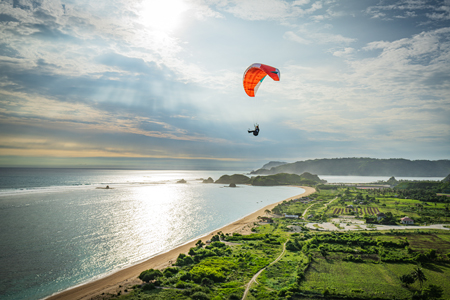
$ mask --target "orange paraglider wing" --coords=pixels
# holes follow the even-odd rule
[[[276,81],[280,81],[280,71],[277,69],[267,65],[256,63],[248,67],[244,73],[243,79],[243,83],[244,89],[248,96],[254,97],[260,85],[264,79],[267,75]]]

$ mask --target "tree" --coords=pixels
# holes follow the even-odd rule
[[[414,278],[414,279],[419,281],[420,285],[421,290],[422,288],[423,282],[427,280],[427,279],[425,275],[420,267],[416,267],[411,274]]]
[[[412,274],[407,274],[399,276],[399,280],[401,281],[404,286],[408,286],[409,284],[413,284],[415,281],[415,279]]]
[[[431,284],[429,286],[424,289],[422,293],[425,299],[439,299],[442,297],[443,293],[443,288],[439,286]]]
[[[139,275],[139,279],[140,279],[145,282],[148,283],[151,281],[163,276],[163,274],[160,270],[150,269],[145,271],[144,271]]]
[[[267,209],[263,212],[267,215],[271,214],[270,213],[270,210]]]
[[[204,246],[205,245],[200,239],[195,245],[199,248]]]

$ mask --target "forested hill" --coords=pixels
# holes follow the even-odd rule
[[[325,183],[326,181],[321,179],[316,175],[311,174],[306,172],[300,175],[292,174],[279,174],[267,176],[258,176],[250,178],[242,174],[226,175],[221,176],[215,183],[228,184],[232,183],[237,184],[248,184],[256,186],[266,186],[289,185],[293,185],[314,186],[320,183]]]
[[[268,170],[272,168],[272,167],[276,167],[282,165],[287,164],[287,162],[272,161],[264,165],[261,169],[266,169]]]
[[[334,159],[320,159],[300,161],[293,163],[289,163],[274,167],[269,170],[265,169],[259,169],[250,173],[253,174],[274,174],[283,173],[300,174],[307,172],[314,174],[327,175],[344,175],[367,176],[387,176],[410,177],[428,177],[426,176],[445,177],[450,173],[450,160],[439,160],[435,161],[423,160],[391,159],[357,158],[336,158]]]

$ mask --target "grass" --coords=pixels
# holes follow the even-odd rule
[[[402,298],[410,298],[413,292],[420,289],[417,282],[412,285],[408,288],[401,286],[401,281],[397,278],[401,275],[411,273],[416,266],[415,264],[372,263],[368,262],[360,263],[356,263],[330,259],[324,259],[316,257],[308,271],[305,280],[301,286],[305,291],[321,293],[326,289],[340,295],[351,296],[355,295],[355,290],[362,290],[361,296],[368,297],[379,297],[387,299]],[[450,263],[437,263],[423,266],[422,269],[428,279],[424,284],[425,287],[429,284],[436,284],[440,286],[444,289],[444,299],[450,299],[450,287],[447,282],[450,282]]]
[[[313,224],[316,230],[294,233],[288,232],[288,225],[303,225],[300,221],[274,217],[274,223],[261,225],[254,229],[259,239],[239,240],[233,243],[226,257],[214,257],[206,258],[194,265],[185,266],[172,278],[162,278],[162,285],[166,289],[146,290],[137,288],[126,295],[121,295],[118,299],[184,299],[199,298],[193,293],[204,293],[212,300],[229,299],[231,295],[242,297],[245,285],[256,272],[267,266],[250,290],[247,300],[262,299],[284,299],[301,292],[303,299],[322,299],[324,291],[335,295],[339,298],[368,299],[411,299],[412,294],[419,289],[419,282],[406,287],[402,286],[398,276],[410,273],[417,265],[411,262],[419,252],[430,253],[430,248],[437,251],[436,261],[429,261],[421,267],[428,279],[423,285],[435,284],[444,288],[444,299],[450,299],[450,262],[447,255],[450,251],[450,232],[441,230],[424,230],[418,225],[417,229],[400,231],[373,231],[342,233],[319,232],[320,224]],[[394,198],[393,195],[377,196],[373,202],[374,194],[367,191],[357,191],[366,199],[367,194],[372,202],[360,207],[376,209],[382,212],[391,212],[397,216],[403,214],[414,218],[417,211],[416,200]],[[320,201],[315,202],[308,213],[325,220],[322,214],[331,215],[336,208],[343,208],[354,201],[342,201],[338,198],[327,209],[323,205],[336,197],[337,191],[325,191],[316,196]],[[292,201],[287,201],[279,206],[279,210],[291,214],[300,214],[312,203],[304,204]],[[198,278],[217,273],[224,275],[211,286],[202,286]],[[283,257],[276,264],[268,265],[281,253],[282,245],[288,239],[295,240],[295,245],[291,244]],[[408,240],[410,248],[386,243],[372,244],[367,238],[382,241],[395,241],[398,245],[400,240]],[[424,205],[424,210],[429,216],[435,210],[444,208],[443,204]],[[323,235],[340,236],[344,241],[330,239],[330,243],[319,237]],[[351,192],[343,197],[353,200],[358,193]],[[198,275],[197,280],[186,278],[186,273]],[[382,261],[404,261],[404,263],[379,262]],[[374,224],[367,227],[376,228]]]
[[[428,230],[429,234],[416,234],[394,235],[387,235],[379,236],[378,239],[383,240],[398,240],[407,238],[411,248],[416,251],[424,251],[428,249],[435,249],[439,253],[445,254],[450,251],[450,232],[434,231],[429,231]]]
[[[379,296],[391,299],[395,297],[400,297],[404,298],[409,295],[408,291],[404,291],[403,289],[399,289],[400,283],[396,275],[386,268],[386,264],[362,263],[356,263],[337,260],[328,260],[317,258],[312,264],[307,274],[306,279],[302,286],[306,290],[320,292],[327,288],[331,289],[335,289],[337,294],[346,295],[350,295],[354,294],[351,290],[362,290],[365,296]]]
[[[424,287],[430,284],[440,285],[444,290],[443,299],[450,299],[450,288],[447,283],[450,282],[450,264],[447,262],[441,262],[439,263],[426,264],[421,267],[427,279],[423,285]],[[399,276],[410,273],[418,266],[414,264],[386,264],[386,268],[388,268],[391,273]],[[412,291],[420,290],[420,283],[416,282],[408,288]]]

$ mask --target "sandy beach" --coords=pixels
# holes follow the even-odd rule
[[[309,195],[316,191],[310,187],[300,187],[306,190],[303,193],[266,206],[243,218],[216,230],[191,242],[179,246],[166,252],[153,257],[145,261],[127,268],[95,281],[67,290],[55,295],[45,298],[50,300],[99,299],[109,298],[108,295],[116,294],[120,291],[123,295],[124,290],[142,282],[137,278],[142,271],[152,268],[157,269],[163,269],[170,265],[170,262],[175,262],[179,254],[183,253],[187,254],[190,248],[194,247],[198,239],[205,241],[209,239],[219,231],[226,233],[238,232],[242,234],[246,234],[250,233],[254,223],[258,221],[257,216],[264,216],[264,211],[273,209],[279,203],[285,201]]]

